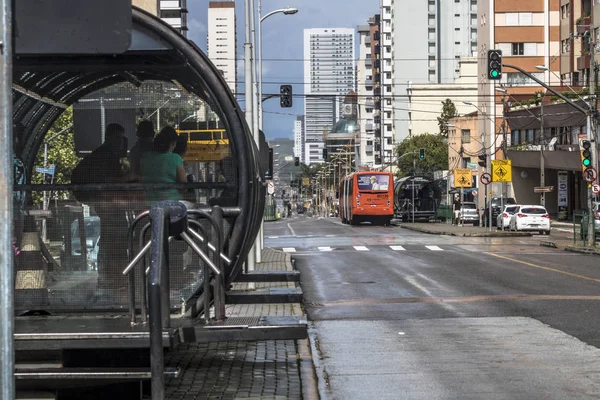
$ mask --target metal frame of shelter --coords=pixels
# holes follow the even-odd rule
[[[259,229],[264,208],[265,188],[262,182],[263,168],[258,151],[243,114],[222,75],[200,49],[174,29],[153,15],[134,7],[132,14],[132,41],[129,49],[122,54],[50,55],[18,55],[13,52],[13,0],[0,0],[0,109],[0,217],[4,222],[0,228],[0,341],[0,398],[13,398],[15,392],[13,335],[14,329],[12,230],[12,190],[46,190],[44,185],[28,184],[12,187],[12,128],[14,123],[20,123],[24,130],[25,145],[21,157],[27,170],[31,172],[34,166],[35,156],[43,144],[46,134],[63,111],[79,99],[100,89],[122,82],[154,80],[171,82],[175,81],[188,91],[211,103],[229,135],[229,146],[236,163],[236,177],[237,203],[234,208],[239,216],[232,218],[228,237],[227,256],[231,261],[224,278],[226,287],[239,275]],[[62,190],[71,190],[78,185],[62,185]],[[203,184],[197,183],[192,188],[199,188]],[[212,188],[208,182],[205,188]]]

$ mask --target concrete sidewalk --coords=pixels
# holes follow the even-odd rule
[[[279,340],[250,342],[236,341],[201,344],[185,344],[165,354],[166,367],[181,368],[180,377],[167,380],[167,398],[187,400],[219,399],[223,400],[234,399],[319,399],[315,371],[308,340]],[[260,304],[228,305],[225,312],[228,317],[288,316],[305,316],[301,303],[293,304]],[[294,270],[290,255],[266,247],[263,252],[263,262],[257,264],[256,271]],[[256,283],[255,288],[294,287],[296,283]],[[248,283],[233,283],[233,290],[252,290]]]
[[[404,223],[400,222],[395,225],[405,229],[431,234],[455,236],[476,237],[515,237],[532,236],[532,234],[528,232],[514,232],[497,230],[494,226],[490,232],[487,228],[469,225],[461,226],[454,225],[447,223],[437,223],[433,222],[427,223]]]

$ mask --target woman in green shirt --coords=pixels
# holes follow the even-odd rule
[[[177,144],[178,135],[172,127],[168,126],[161,130],[159,134],[154,137],[154,151],[144,153],[141,158],[140,167],[142,179],[142,183],[183,183],[187,182],[187,178],[183,163],[183,158],[179,155],[172,152]],[[146,200],[150,206],[157,201],[168,200],[181,200],[180,192],[177,188],[146,191]]]

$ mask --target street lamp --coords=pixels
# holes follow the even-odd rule
[[[258,0],[258,16],[259,20],[258,33],[258,71],[259,69],[258,78],[258,123],[259,129],[263,130],[263,118],[262,95],[262,81],[263,83],[262,73],[262,23],[264,20],[272,15],[279,13],[283,13],[285,15],[291,15],[296,14],[299,10],[296,8],[288,7],[281,9],[274,10],[261,17],[262,8],[261,4],[261,0]]]

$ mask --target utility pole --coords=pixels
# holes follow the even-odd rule
[[[598,168],[598,149],[596,140],[597,132],[597,107],[595,95],[596,78],[595,67],[595,35],[591,26],[590,29],[589,43],[590,57],[589,77],[590,97],[588,104],[590,109],[587,121],[587,138],[591,144],[591,165]],[[587,183],[588,224],[587,245],[594,246],[595,242],[595,222],[593,204],[593,196],[591,183]]]
[[[544,99],[545,93],[541,97],[540,116],[540,131],[541,135],[540,150],[540,185],[543,189],[545,186],[545,162],[544,155],[545,143],[544,118],[544,113],[543,109],[544,105]],[[540,199],[540,203],[542,207],[545,207],[545,193],[542,188]]]
[[[259,145],[260,132],[253,130],[254,122],[253,120],[254,114],[253,110],[254,106],[253,78],[252,35],[252,18],[253,12],[251,4],[251,0],[245,0],[245,26],[244,61],[245,96],[245,117],[248,126],[252,131],[257,149]],[[260,246],[260,239],[257,237],[248,255],[246,262],[246,268],[247,272],[255,270],[256,254],[256,245]]]

